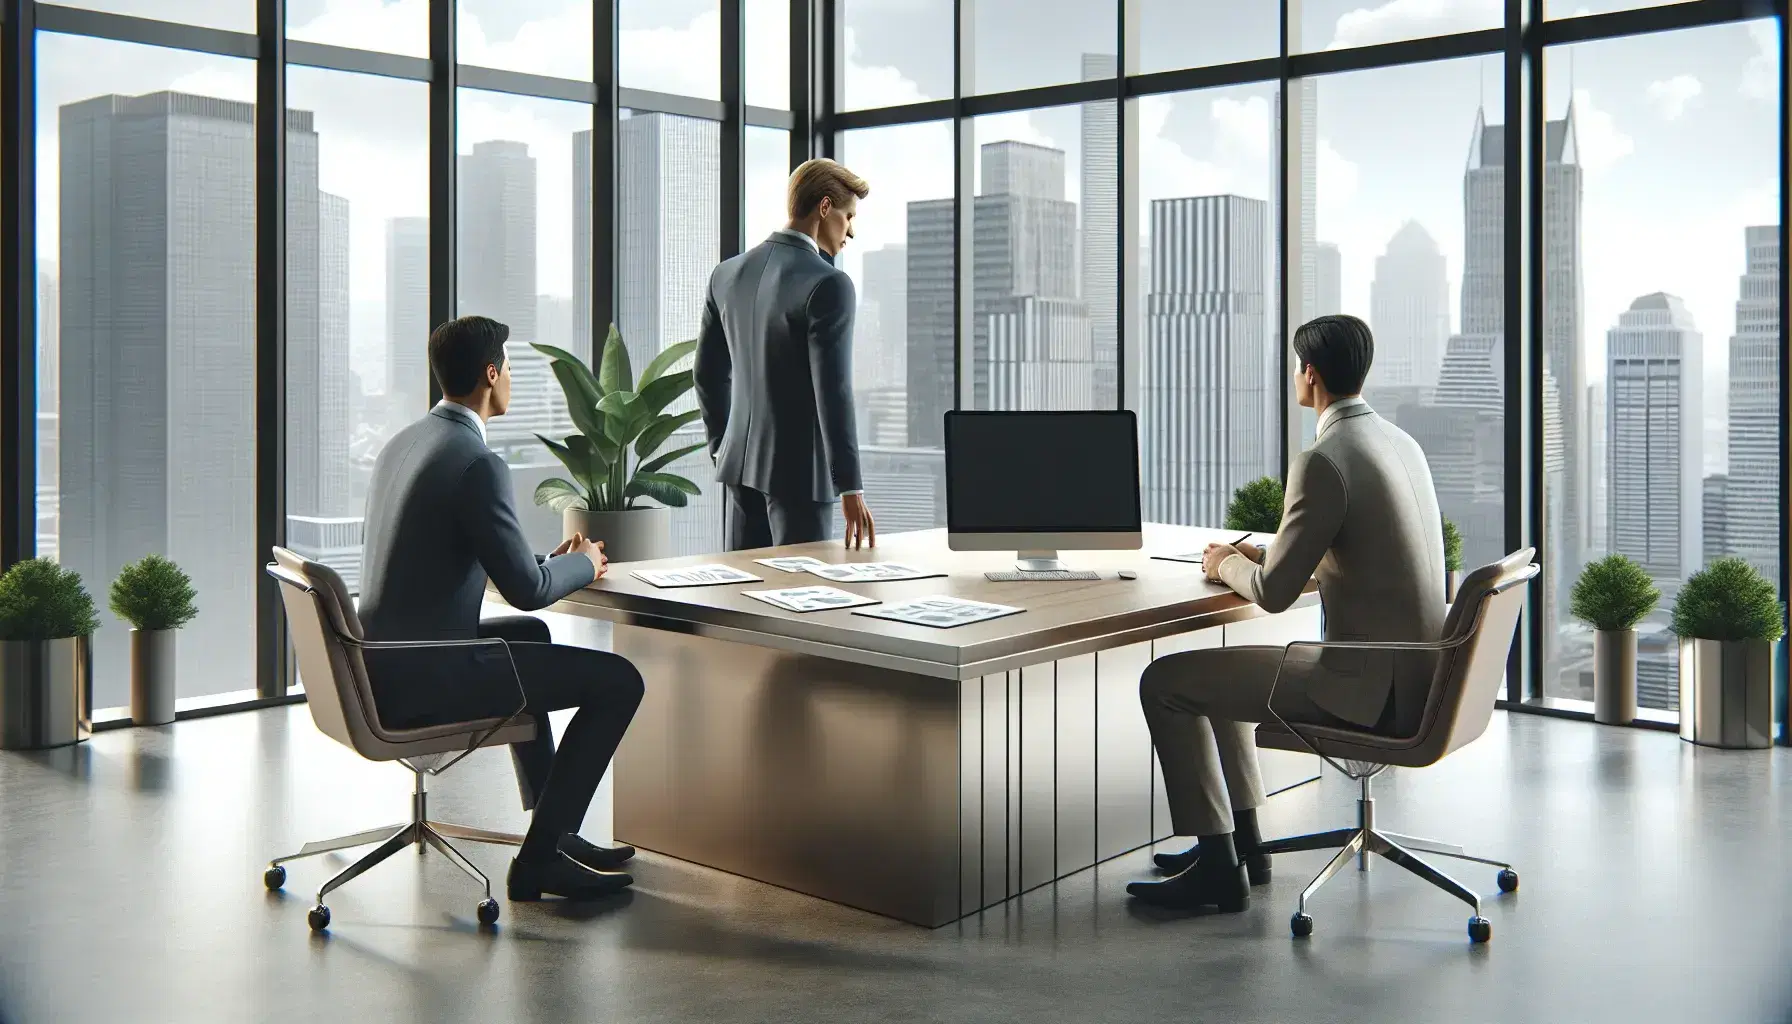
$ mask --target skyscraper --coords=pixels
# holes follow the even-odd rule
[[[663,113],[636,113],[619,123],[619,325],[634,367],[638,369],[666,346],[696,337],[709,276],[719,257],[718,215],[720,134],[715,122]]]
[[[255,652],[255,542],[246,483],[254,478],[255,444],[255,334],[255,111],[252,104],[165,92],[135,97],[109,95],[63,106],[59,115],[61,300],[60,377],[60,558],[93,586],[103,586],[126,561],[163,553],[187,570],[199,594],[200,617],[186,630],[178,661],[183,696],[244,686]],[[93,637],[97,706],[115,706],[125,701],[125,630],[114,624]],[[315,139],[309,112],[287,111],[289,180],[312,184],[294,192],[299,208],[316,205]]]
[[[1281,451],[1262,427],[1267,410],[1275,405],[1276,361],[1268,345],[1268,203],[1232,195],[1155,200],[1151,205],[1152,270],[1146,328],[1142,446],[1146,519],[1188,525],[1220,523],[1233,490],[1252,479],[1273,472]]]
[[[956,203],[952,198],[909,202],[907,209],[907,347],[905,371],[909,418],[908,439],[913,448],[943,448],[944,414],[956,407],[954,391],[958,377],[955,348],[954,253],[954,222]]]
[[[288,402],[287,417],[287,513],[297,516],[344,516],[360,512],[352,504],[348,448],[353,429],[349,359],[349,204],[345,198],[316,191],[315,182],[295,173],[296,167],[316,168],[316,135],[306,137],[307,156],[289,169],[287,284],[288,332],[286,362]],[[289,143],[289,156],[300,148],[297,134]]]
[[[460,315],[486,315],[508,325],[512,342],[537,341],[536,257],[537,165],[524,142],[493,140],[476,143],[471,153],[459,155],[458,183],[457,309]]]
[[[1657,292],[1637,298],[1608,333],[1608,533],[1612,550],[1636,560],[1670,596],[1702,559],[1703,490],[1702,475],[1702,339],[1680,298]]]
[[[1376,259],[1375,275],[1371,285],[1371,325],[1375,340],[1374,373],[1370,387],[1373,391],[1386,387],[1414,387],[1426,391],[1436,387],[1442,356],[1450,334],[1449,285],[1445,258],[1433,237],[1415,221],[1406,221],[1389,242],[1383,254]]]
[[[591,167],[593,138],[590,130],[574,132],[572,139],[572,247],[571,258],[573,293],[571,304],[571,337],[567,349],[590,365],[593,360],[593,328],[607,337],[607,325],[595,325],[593,321],[592,214],[593,185]]]
[[[859,338],[854,355],[855,379],[861,390],[904,388],[906,381],[908,302],[907,249],[905,245],[888,245],[862,254],[862,286],[859,296]]]
[[[989,313],[987,323],[989,369],[989,395],[986,409],[1004,411],[1092,408],[1095,397],[1096,370],[1086,307],[1079,300],[1039,298],[1031,295],[1014,297]]]
[[[1317,129],[1318,79],[1306,78],[1293,81],[1285,102],[1291,109],[1295,128],[1288,137],[1288,172],[1294,180],[1291,186],[1298,201],[1298,208],[1290,211],[1290,227],[1299,257],[1300,278],[1298,291],[1287,295],[1291,330],[1320,314],[1319,257],[1316,233],[1317,199]],[[1275,153],[1281,150],[1280,136],[1283,132],[1284,95],[1277,95],[1270,152]],[[1277,252],[1276,277],[1281,278],[1281,255]]]
[[[1087,307],[1094,365],[1093,389],[1086,407],[1108,409],[1118,407],[1117,268],[1118,240],[1118,100],[1111,99],[1081,105],[1081,298]],[[1084,53],[1082,57],[1082,76],[1085,81],[1113,79],[1118,71],[1116,55]]]
[[[1777,226],[1746,227],[1747,270],[1741,279],[1735,330],[1729,344],[1728,415],[1728,478],[1725,490],[1726,550],[1749,561],[1770,580],[1778,579],[1780,560],[1779,539],[1780,517],[1786,514],[1780,494],[1778,444],[1780,422],[1778,404],[1781,333],[1778,306],[1781,266]]]
[[[389,411],[386,426],[389,434],[427,412],[430,383],[426,346],[431,328],[429,317],[429,219],[417,216],[388,219],[386,234],[387,402]]]
[[[1336,314],[1342,312],[1341,285],[1341,254],[1337,245],[1329,242],[1317,242],[1315,254],[1315,300],[1313,316]]]

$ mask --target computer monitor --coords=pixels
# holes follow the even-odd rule
[[[954,550],[1017,550],[1022,571],[1041,571],[1066,568],[1057,558],[1058,550],[1136,549],[1142,547],[1142,517],[1136,416],[1130,411],[1092,412],[948,412],[945,418],[945,450],[949,547]]]

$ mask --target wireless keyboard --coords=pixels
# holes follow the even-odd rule
[[[1092,571],[1057,570],[1028,572],[1016,571],[994,571],[985,573],[986,579],[992,582],[1049,582],[1072,581],[1092,581],[1101,579],[1100,573]]]

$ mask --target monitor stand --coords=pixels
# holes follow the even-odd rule
[[[1018,553],[1016,569],[1022,572],[1066,571],[1069,567],[1058,558],[1058,552],[1054,550],[1023,550]]]

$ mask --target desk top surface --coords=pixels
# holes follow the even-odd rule
[[[1101,572],[1099,581],[991,582],[982,574],[1014,569],[1015,553],[950,551],[944,529],[882,536],[876,548],[848,552],[839,541],[611,565],[605,578],[553,606],[555,611],[632,625],[710,636],[948,678],[965,679],[1261,615],[1260,611],[1225,587],[1206,582],[1200,565],[1152,558],[1200,551],[1209,541],[1236,538],[1237,532],[1147,523],[1142,551],[1068,552],[1063,556],[1071,568]],[[921,597],[946,596],[1021,607],[1022,613],[945,630],[853,614],[849,609],[794,613],[743,595],[742,590],[765,590],[824,585],[890,602]],[[757,563],[754,559],[803,554],[829,563],[895,561],[948,575],[928,579],[878,583],[836,583],[808,573],[788,573]],[[671,568],[714,563],[731,566],[759,577],[762,582],[700,587],[658,588],[633,576],[633,570]],[[1122,568],[1137,572],[1136,580],[1117,579]]]

